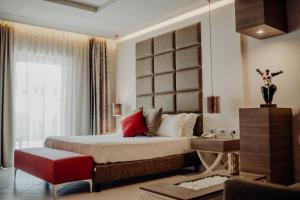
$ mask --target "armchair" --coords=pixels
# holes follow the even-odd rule
[[[236,179],[226,180],[224,188],[224,200],[280,200],[300,200],[300,183],[289,186],[285,186],[268,183],[251,181],[243,179],[235,178]]]

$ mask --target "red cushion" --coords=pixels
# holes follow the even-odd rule
[[[14,162],[15,168],[19,169],[53,184],[58,184],[75,181],[88,179],[92,179],[93,167],[93,158],[90,156],[83,155],[70,152],[47,148],[29,148],[25,149],[15,150],[14,155]]]
[[[147,126],[144,119],[143,115],[143,111],[139,111],[127,117],[123,120],[122,119],[121,124],[123,132],[123,136],[126,137],[134,137],[139,135],[143,135],[144,133],[148,131]]]

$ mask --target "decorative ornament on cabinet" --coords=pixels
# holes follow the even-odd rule
[[[262,78],[264,82],[264,84],[261,88],[261,90],[264,100],[266,104],[261,104],[260,107],[276,107],[276,104],[272,104],[273,98],[274,95],[277,89],[277,87],[276,85],[272,83],[272,78],[278,75],[283,73],[283,71],[281,69],[279,72],[275,72],[271,73],[269,69],[266,69],[265,72],[263,72],[259,69],[256,69],[256,70]]]

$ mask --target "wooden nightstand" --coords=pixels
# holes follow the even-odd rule
[[[199,138],[195,138],[197,139],[192,139],[191,148],[197,151],[198,156],[201,161],[207,172],[212,171],[218,166],[219,166],[224,154],[229,153],[238,152],[240,149],[240,139],[228,138],[217,138],[209,139]],[[218,154],[218,155],[214,162],[210,165],[208,164],[202,154],[202,153],[206,153],[204,152],[214,153]]]

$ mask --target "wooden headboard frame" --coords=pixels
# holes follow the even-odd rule
[[[136,107],[143,107],[146,109],[152,107],[158,108],[162,107],[164,113],[176,114],[183,113],[194,113],[199,114],[194,130],[194,135],[198,136],[202,134],[203,130],[202,87],[202,70],[201,47],[201,25],[199,23],[142,41],[136,44],[136,93],[137,97],[136,102]]]

